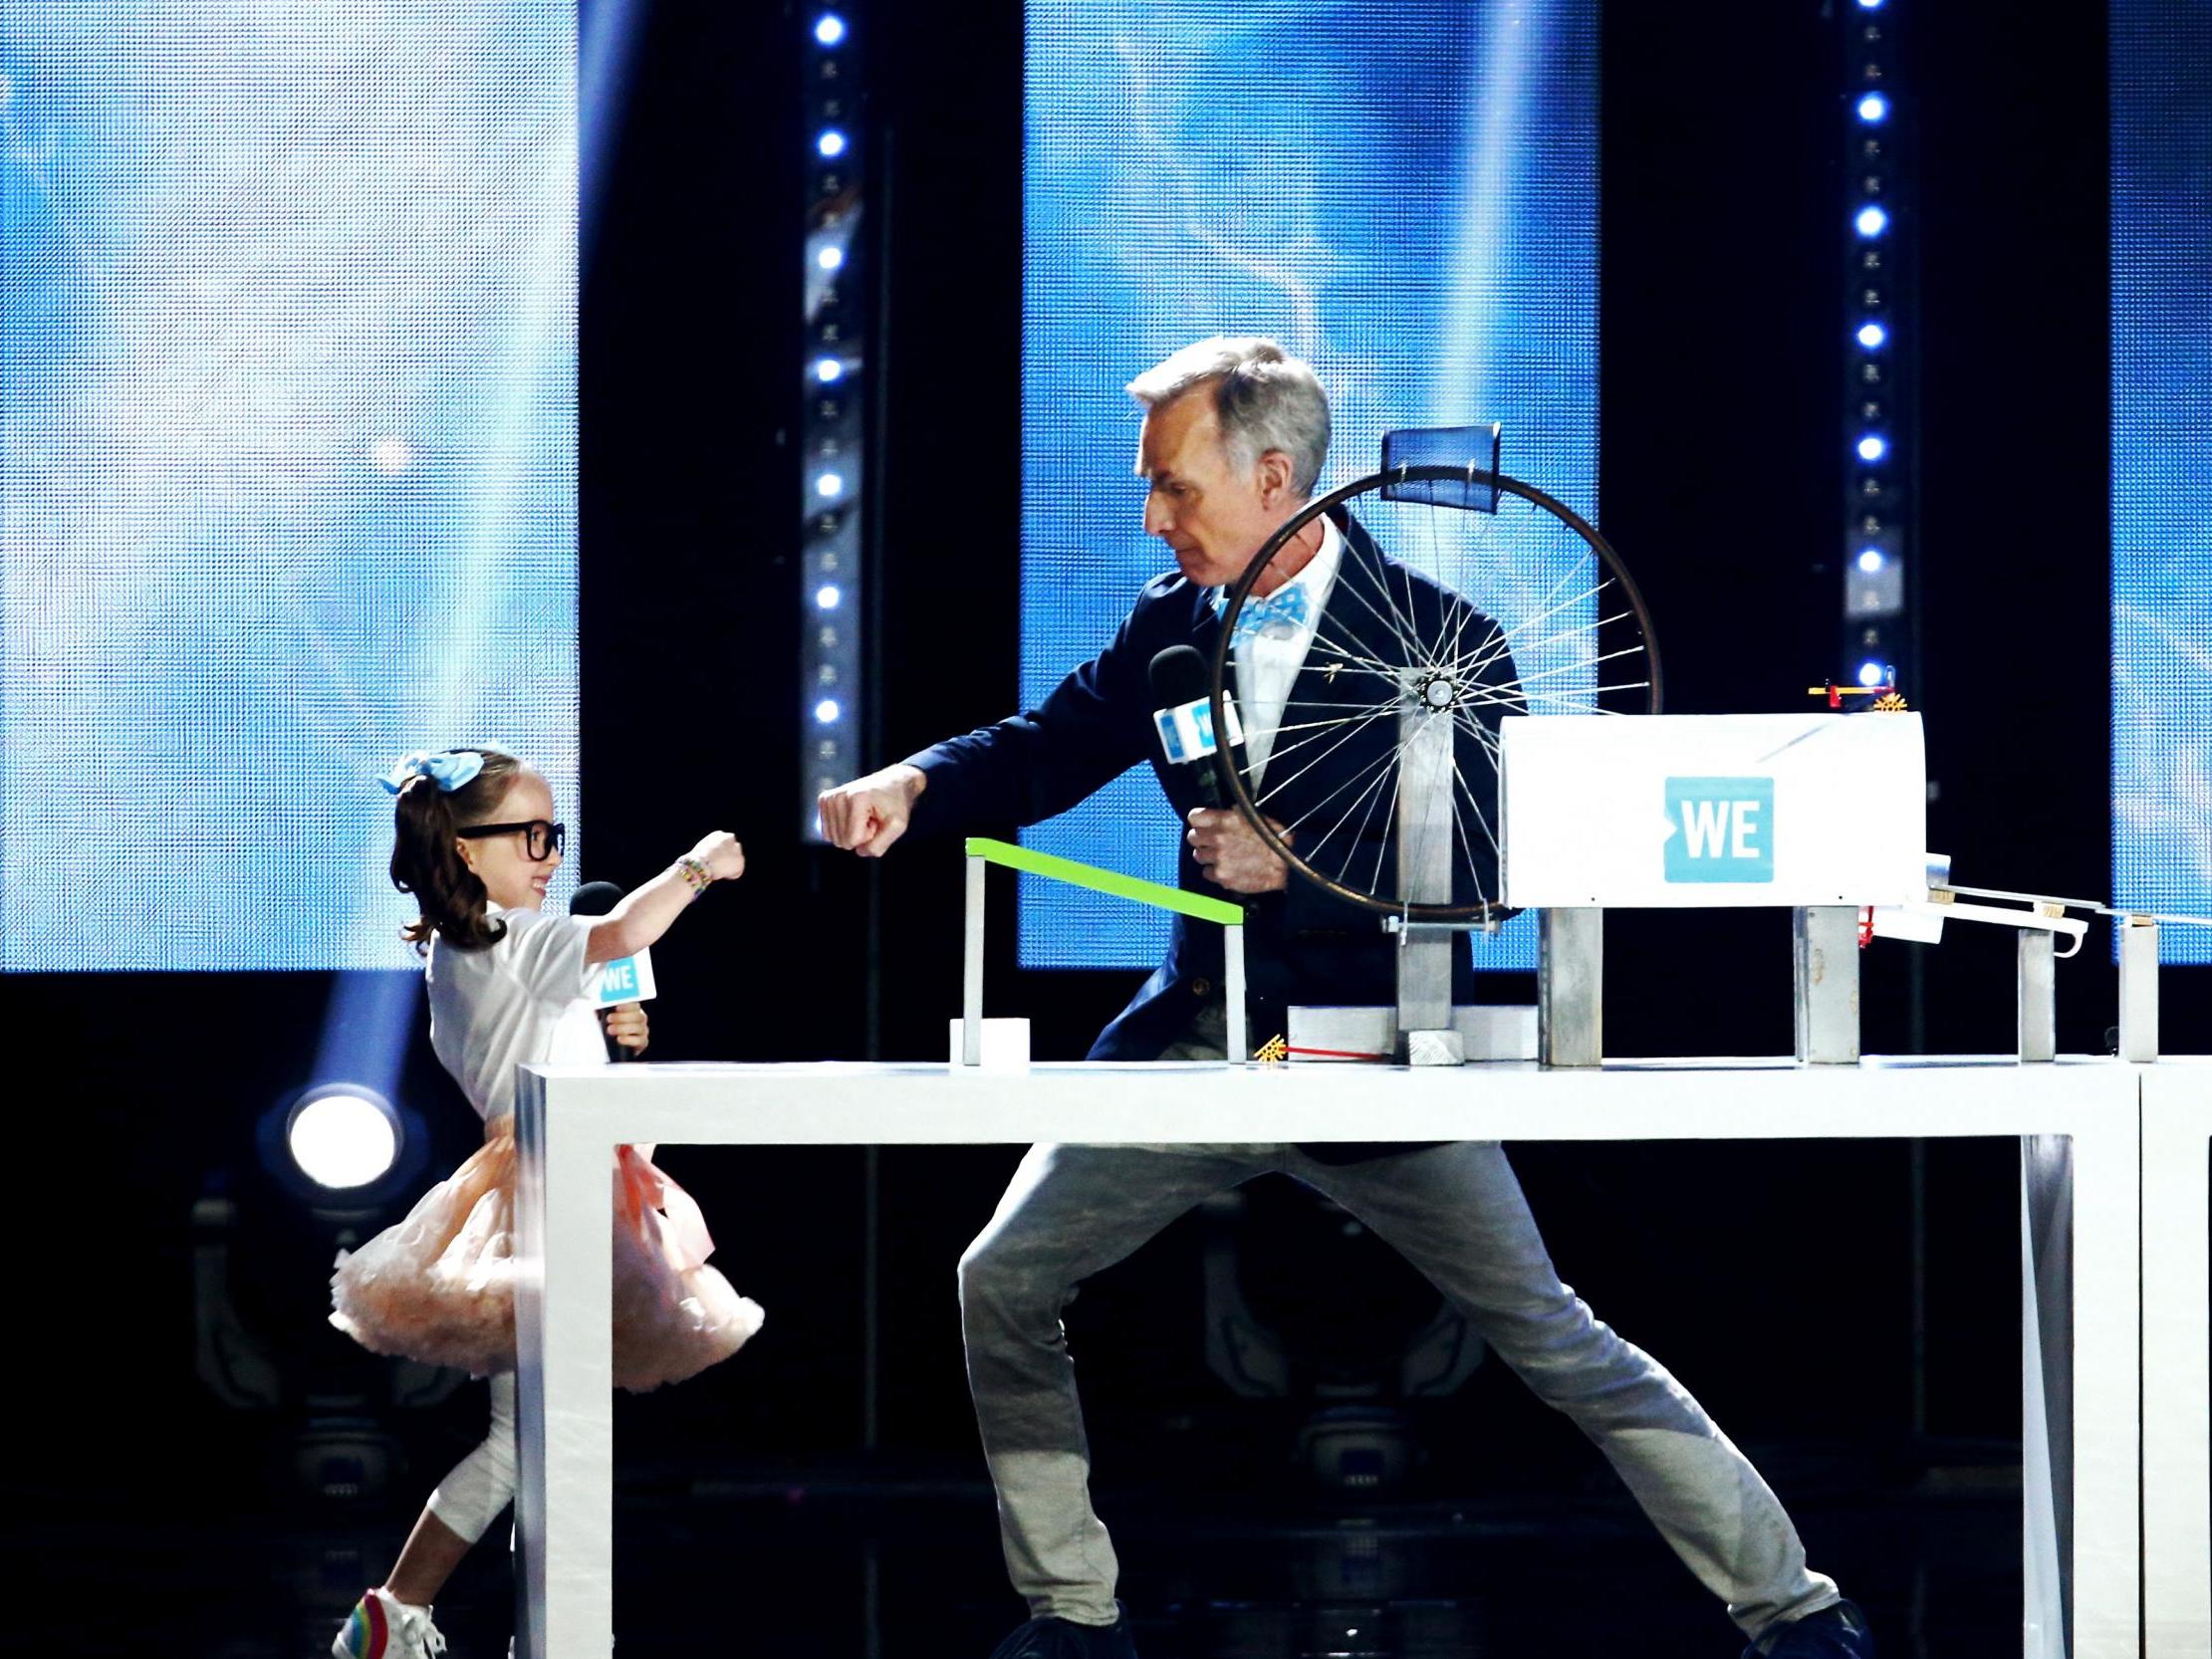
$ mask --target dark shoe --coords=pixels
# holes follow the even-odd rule
[[[1860,1608],[1845,1599],[1799,1619],[1773,1627],[1754,1645],[1746,1649],[1743,1659],[1872,1659],[1875,1651],[1872,1636]]]
[[[994,1651],[990,1659],[1136,1659],[1129,1618],[1118,1602],[1119,1616],[1114,1624],[1107,1627],[1086,1626],[1063,1618],[1050,1616],[1032,1619],[1006,1637]]]

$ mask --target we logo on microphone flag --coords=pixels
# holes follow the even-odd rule
[[[1216,754],[1210,697],[1203,697],[1174,707],[1155,710],[1154,719],[1164,753],[1172,764],[1185,764]],[[1233,745],[1243,745],[1244,738],[1233,697],[1224,701],[1225,722]]]
[[[604,964],[595,980],[588,981],[588,993],[596,1007],[603,1009],[653,999],[657,993],[649,952],[641,949],[633,956],[616,959]]]

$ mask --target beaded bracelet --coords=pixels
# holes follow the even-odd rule
[[[675,866],[695,896],[705,891],[715,878],[704,861],[694,856],[686,855],[675,860]]]

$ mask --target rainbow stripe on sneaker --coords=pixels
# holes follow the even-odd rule
[[[356,1605],[340,1638],[337,1652],[344,1659],[385,1659],[388,1645],[388,1628],[380,1598],[371,1590],[365,1594]]]

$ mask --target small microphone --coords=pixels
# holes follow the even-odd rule
[[[596,1009],[602,1012],[626,1003],[649,1001],[657,994],[648,950],[641,949],[634,955],[603,964],[588,993]],[[623,890],[613,882],[598,881],[581,884],[571,900],[571,916],[605,916],[624,897]],[[612,1061],[628,1064],[638,1058],[635,1052],[617,1043],[611,1036],[606,1039]]]
[[[1190,645],[1173,645],[1159,651],[1149,662],[1149,684],[1157,706],[1153,718],[1166,759],[1173,765],[1195,767],[1199,795],[1205,807],[1217,809],[1228,806],[1232,794],[1223,770],[1229,759],[1218,752],[1212,718],[1209,671],[1199,652]],[[1233,698],[1224,697],[1223,714],[1232,745],[1241,750],[1244,739]]]
[[[594,881],[580,885],[572,898],[570,909],[571,915],[596,917],[609,914],[624,895],[622,889],[614,883],[606,881]]]

